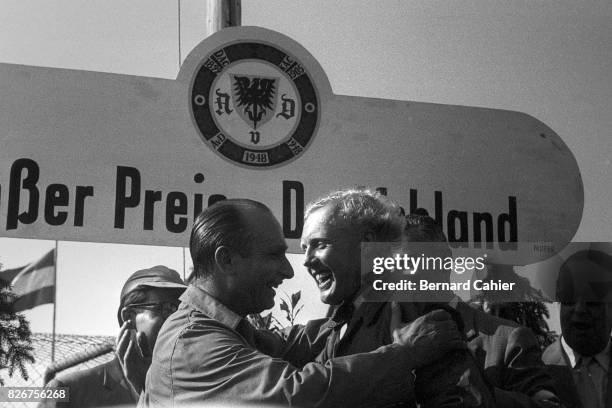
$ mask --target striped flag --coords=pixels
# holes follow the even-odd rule
[[[12,290],[17,298],[14,304],[14,312],[20,312],[47,303],[54,303],[55,299],[55,250],[53,249],[37,261],[22,267],[0,271],[0,279],[11,284],[13,288]]]

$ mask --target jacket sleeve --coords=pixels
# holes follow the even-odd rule
[[[260,351],[273,357],[277,357],[287,361],[297,367],[301,367],[315,359],[325,347],[327,339],[331,332],[331,329],[328,324],[328,318],[311,320],[305,325],[295,325],[284,328],[280,333],[264,330],[257,330],[255,336],[256,348]]]
[[[151,406],[179,404],[201,404],[203,400],[213,401],[267,404],[302,407],[336,407],[340,406],[363,407],[376,407],[411,399],[413,395],[412,369],[415,363],[404,347],[395,344],[381,347],[370,353],[357,354],[329,360],[324,363],[309,363],[299,368],[280,358],[269,356],[250,346],[236,333],[222,326],[193,326],[178,337],[169,356],[169,361],[165,361],[166,352],[158,353],[160,360],[154,360],[147,377],[147,401]],[[167,400],[167,395],[173,395],[172,401]]]
[[[37,406],[37,408],[71,408],[70,402],[60,402],[56,400],[52,399],[47,399],[40,402]],[[48,382],[45,386],[45,388],[66,387],[66,385],[60,381],[56,377]]]

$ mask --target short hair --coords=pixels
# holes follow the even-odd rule
[[[304,219],[306,220],[315,210],[330,206],[333,210],[333,217],[327,222],[332,225],[341,220],[352,226],[358,227],[362,232],[371,231],[377,241],[384,242],[400,241],[405,220],[401,214],[401,208],[395,203],[377,191],[365,188],[339,190],[310,203],[306,208]]]
[[[442,227],[428,214],[427,210],[421,208],[417,208],[410,214],[406,216],[406,223],[404,231],[404,236],[407,242],[428,243],[440,243],[440,245],[436,247],[436,251],[439,251],[440,255],[448,256],[452,255],[447,238],[443,231]]]
[[[406,216],[405,236],[411,241],[418,242],[448,242],[441,226],[431,217],[425,209],[417,208],[410,214]]]
[[[573,270],[571,264],[577,262],[582,262],[589,261],[599,266],[610,274],[609,281],[588,282],[588,277],[586,283],[590,283],[597,299],[588,299],[591,301],[603,301],[608,294],[612,292],[612,256],[605,252],[593,249],[588,249],[579,251],[570,256],[560,267],[557,281],[556,296],[557,300],[563,302],[575,302],[577,299],[577,295],[574,290],[574,285],[568,286],[568,279],[575,273],[580,272]],[[573,280],[571,282],[575,283],[577,281]]]
[[[215,252],[218,247],[225,246],[233,248],[243,256],[249,256],[253,240],[253,232],[248,230],[245,215],[248,211],[263,210],[271,213],[270,209],[262,203],[247,199],[227,199],[217,202],[200,213],[196,219],[193,226],[190,239],[190,251],[194,268],[193,272],[195,279],[208,275],[214,262]]]

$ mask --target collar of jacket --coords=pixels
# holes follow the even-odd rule
[[[242,319],[243,318],[224,305],[214,297],[207,292],[197,287],[190,285],[180,297],[181,302],[187,306],[195,309],[201,312],[207,316],[220,322],[230,328],[235,330]]]

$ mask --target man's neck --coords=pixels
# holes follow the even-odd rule
[[[232,293],[232,291],[217,282],[211,277],[209,278],[204,278],[195,282],[194,285],[200,289],[203,290],[233,312],[244,318],[249,312],[244,311],[239,303],[240,297]]]

